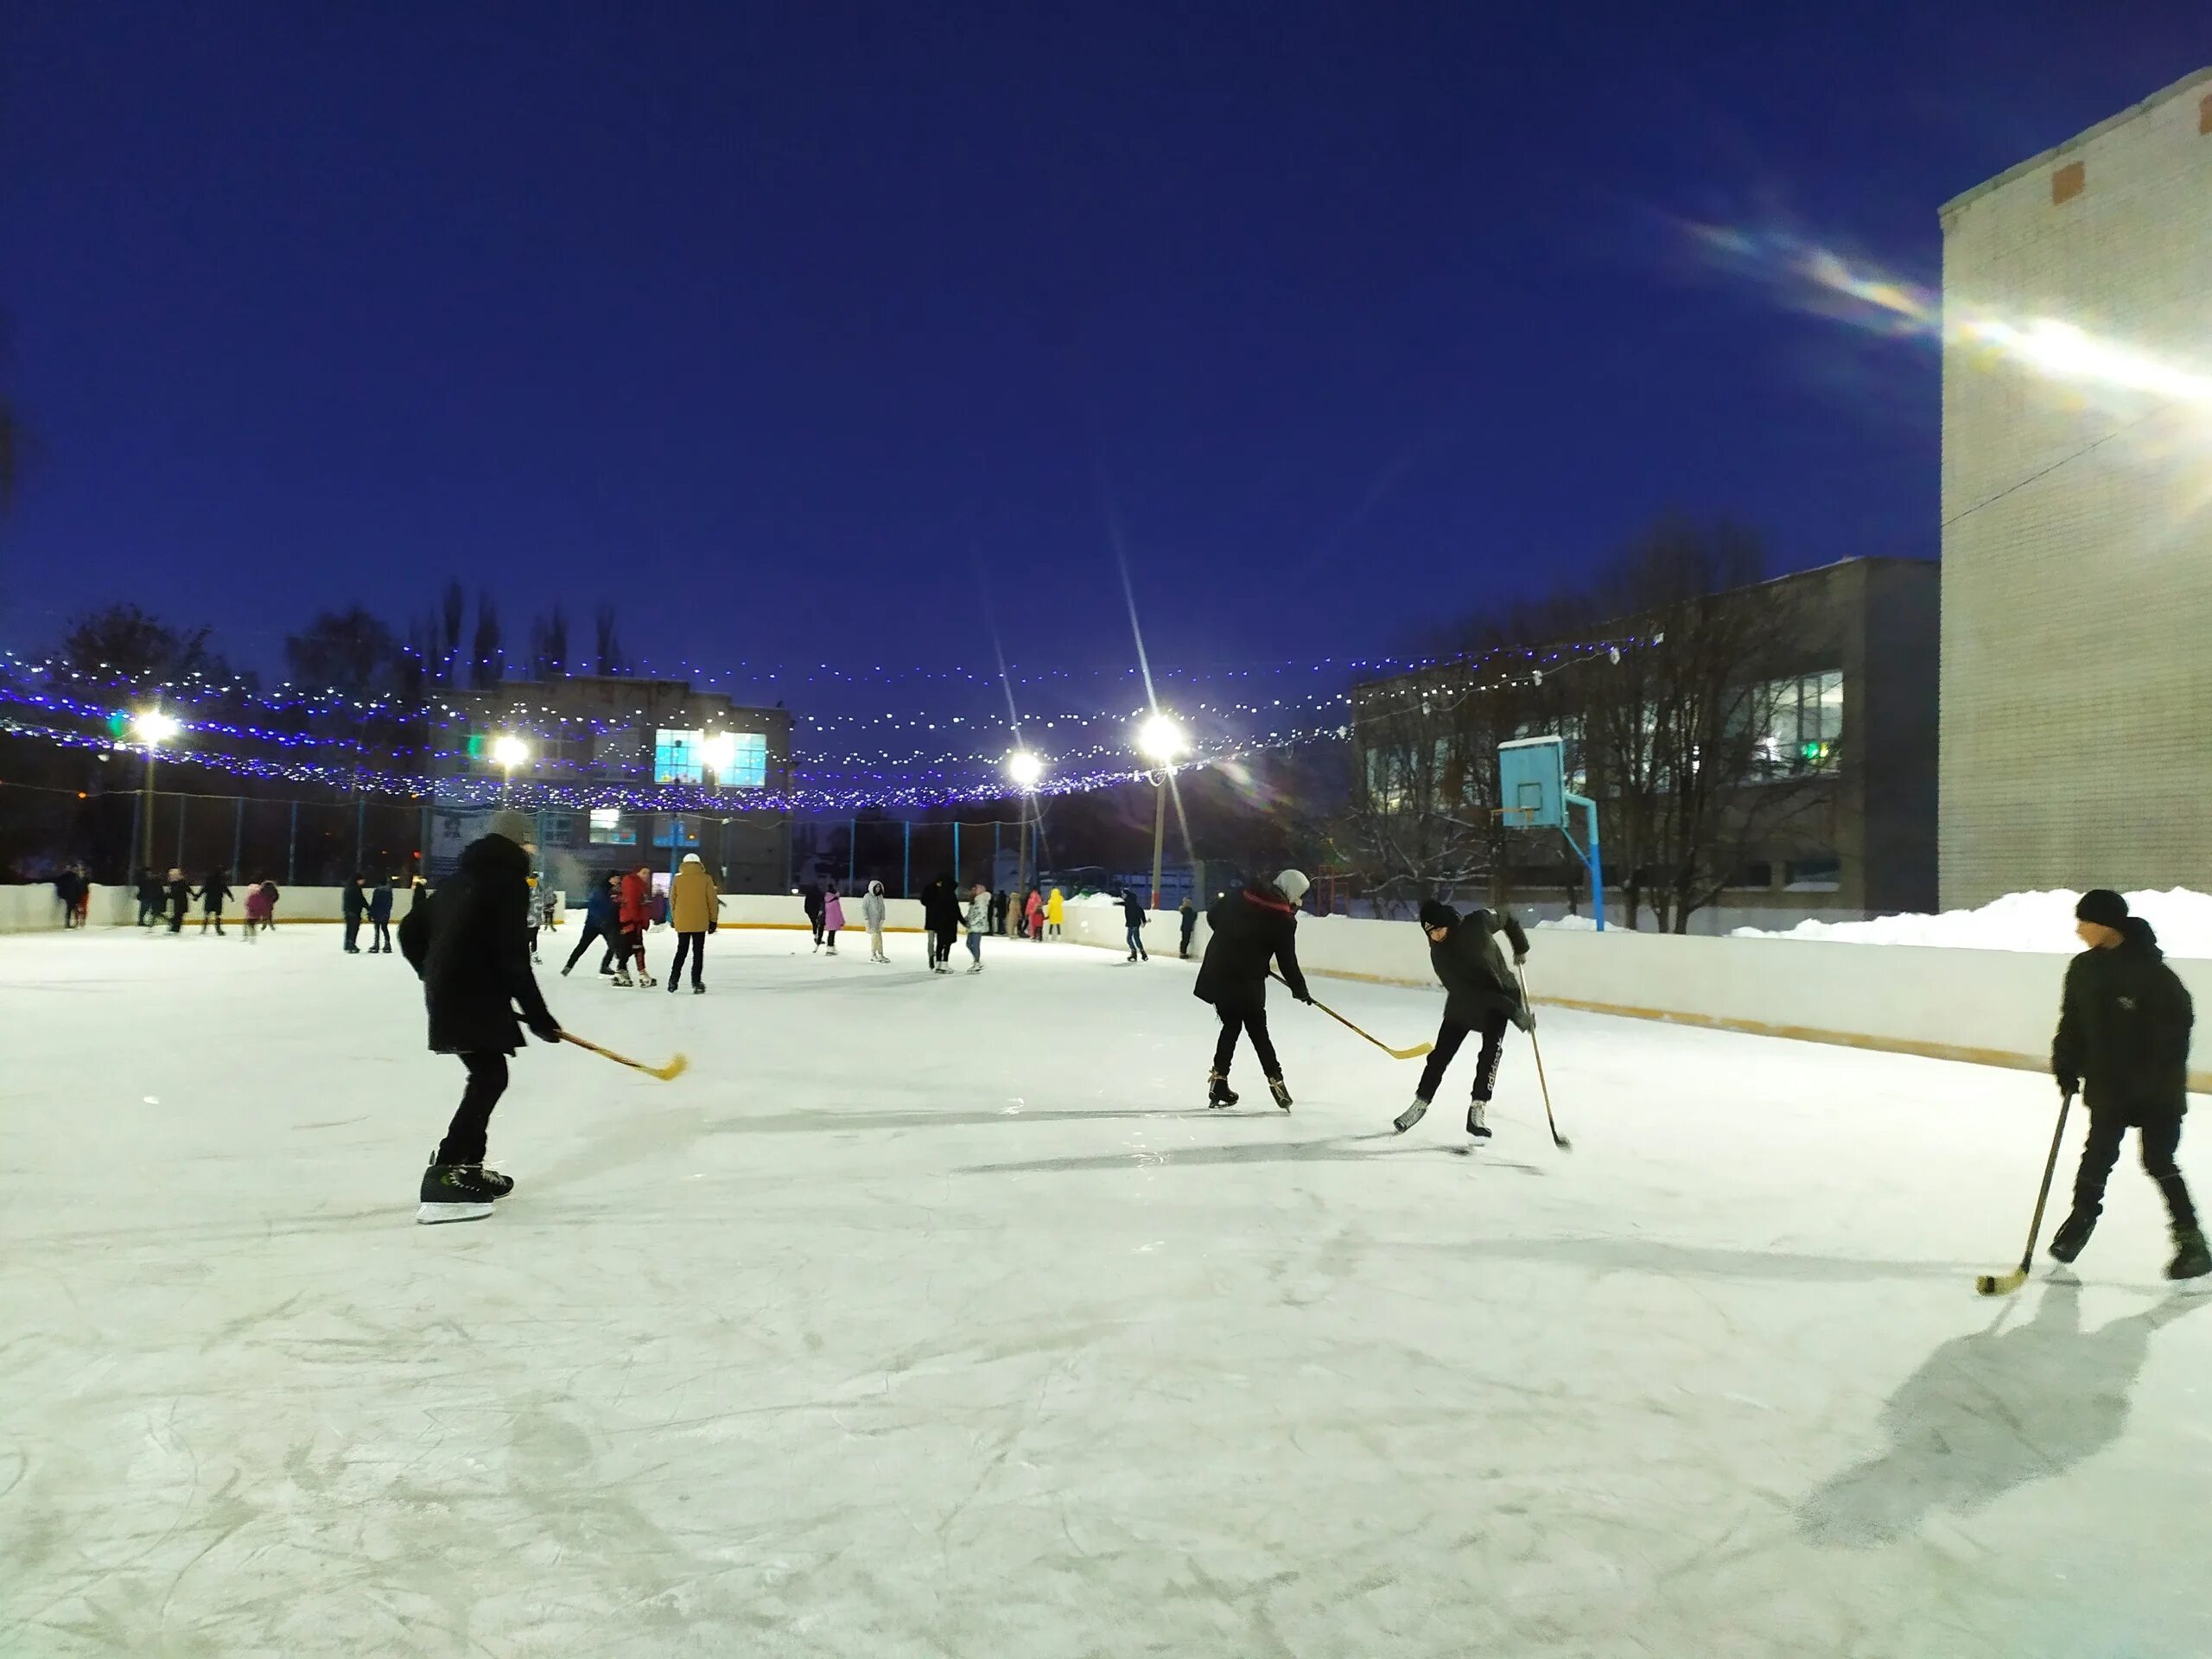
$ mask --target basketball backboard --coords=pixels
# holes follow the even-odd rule
[[[1499,748],[1500,796],[1499,817],[1509,828],[1567,828],[1562,738],[1553,735],[1523,739],[1502,744]]]

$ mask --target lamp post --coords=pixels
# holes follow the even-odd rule
[[[518,737],[511,734],[498,737],[493,747],[493,758],[503,770],[502,806],[508,804],[513,770],[526,762],[529,757],[529,747]]]
[[[156,708],[137,715],[132,725],[145,747],[146,759],[143,789],[144,801],[144,828],[142,862],[149,870],[153,865],[154,804],[153,786],[159,744],[176,735],[181,729],[181,722]]]
[[[1151,908],[1160,909],[1166,793],[1177,759],[1187,749],[1187,739],[1179,723],[1165,712],[1155,711],[1139,732],[1138,745],[1141,753],[1157,764],[1155,830],[1151,887]]]
[[[1008,755],[1005,764],[1008,778],[1022,793],[1023,814],[1017,840],[1017,865],[1016,902],[1020,902],[1025,895],[1027,884],[1028,826],[1036,787],[1046,770],[1040,757],[1026,751],[1017,751]]]

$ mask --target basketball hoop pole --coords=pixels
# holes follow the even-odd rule
[[[1567,805],[1581,807],[1587,815],[1588,833],[1586,848],[1577,845],[1563,822],[1561,833],[1584,864],[1590,874],[1593,919],[1597,931],[1605,931],[1605,910],[1598,810],[1594,800],[1570,792],[1563,792],[1562,798]]]

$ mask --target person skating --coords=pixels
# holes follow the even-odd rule
[[[1043,942],[1046,933],[1046,906],[1039,891],[1033,887],[1028,895],[1025,908],[1027,938],[1033,942]]]
[[[264,932],[273,931],[275,924],[275,912],[280,898],[280,891],[274,880],[265,880],[261,884],[261,890],[266,898],[266,910],[262,925]]]
[[[359,934],[368,907],[368,897],[365,888],[365,878],[357,873],[349,879],[341,898],[341,912],[344,923],[343,951],[347,954],[359,954]]]
[[[951,876],[942,874],[925,887],[921,897],[929,969],[935,973],[950,973],[949,961],[963,911]]]
[[[1056,887],[1051,890],[1046,906],[1049,937],[1057,940],[1061,937],[1065,918],[1065,901],[1061,889]]]
[[[217,871],[210,874],[200,891],[202,904],[201,934],[205,935],[211,925],[219,937],[223,935],[222,908],[224,902],[233,895],[224,872]]]
[[[1190,957],[1198,918],[1198,913],[1192,897],[1186,893],[1179,907],[1180,930],[1179,957],[1186,960]]]
[[[140,871],[137,883],[137,892],[138,908],[138,926],[150,929],[161,920],[165,895],[164,885],[157,873],[149,868]]]
[[[167,893],[169,909],[169,934],[180,934],[192,899],[194,896],[194,890],[179,868],[172,868],[169,874]]]
[[[2072,1263],[2087,1244],[2101,1212],[2106,1185],[2128,1128],[2138,1130],[2143,1167],[2161,1191],[2170,1214],[2176,1253],[2166,1270],[2169,1279],[2191,1279],[2212,1273],[2212,1258],[2176,1159],[2185,1111],[2193,1007],[2188,990],[2164,960],[2149,923],[2129,914],[2124,897],[2107,889],[2087,893],[2077,905],[2077,934],[2086,947],[2069,966],[2051,1064],[2063,1096],[2082,1095],[2091,1122],[2075,1185],[2072,1211],[2052,1237],[2049,1253],[2061,1262]]]
[[[658,982],[649,972],[644,941],[652,924],[652,896],[649,867],[642,865],[622,878],[620,892],[619,922],[621,931],[618,966],[613,982],[622,987],[639,986],[649,988]],[[629,968],[633,957],[637,964],[637,976],[633,981]]]
[[[1129,950],[1128,961],[1133,963],[1148,959],[1143,939],[1143,930],[1148,921],[1148,912],[1143,899],[1135,892],[1125,889],[1121,898]]]
[[[836,884],[833,880],[823,885],[822,926],[826,944],[826,955],[836,956],[837,935],[846,925],[842,899]]]
[[[668,988],[671,995],[677,991],[687,959],[690,963],[693,994],[703,995],[704,944],[708,934],[715,925],[720,895],[718,887],[697,853],[686,853],[671,888],[671,918],[678,942]]]
[[[468,1076],[461,1100],[420,1182],[418,1221],[426,1224],[481,1218],[513,1190],[513,1181],[485,1166],[488,1119],[509,1084],[509,1058],[523,1046],[523,1026],[545,1043],[557,1043],[562,1034],[535,982],[525,950],[530,858],[535,853],[533,821],[527,814],[504,810],[493,815],[488,834],[463,849],[457,873],[431,898],[417,899],[399,927],[399,946],[423,982],[430,1050],[459,1057]]]
[[[595,883],[586,902],[584,933],[561,970],[566,977],[594,944],[603,942],[602,959],[598,970],[601,976],[613,977],[614,956],[620,938],[619,905],[620,876],[611,874]]]
[[[1529,948],[1526,933],[1510,912],[1501,918],[1479,906],[1463,918],[1451,906],[1431,899],[1421,905],[1418,920],[1429,942],[1431,966],[1447,993],[1446,1012],[1411,1104],[1393,1122],[1400,1134],[1415,1126],[1427,1110],[1452,1059],[1470,1033],[1481,1033],[1479,1058],[1465,1128],[1471,1137],[1489,1138],[1485,1113],[1494,1090],[1504,1033],[1509,1024],[1533,1031],[1535,1020],[1513,969],[1525,962]],[[1497,939],[1501,931],[1512,949],[1511,969]]]
[[[994,893],[991,900],[988,918],[990,932],[995,936],[1005,932],[1010,903],[1010,897],[1003,889]]]
[[[871,939],[871,963],[887,964],[890,960],[884,948],[884,931],[887,913],[887,905],[881,880],[871,880],[861,905],[863,921]]]
[[[247,891],[244,906],[244,935],[249,942],[257,942],[260,932],[267,927],[271,907],[269,883],[260,883],[251,886]]]
[[[1224,895],[1209,909],[1211,933],[1193,994],[1215,1007],[1221,1027],[1209,1079],[1209,1108],[1233,1106],[1238,1098],[1227,1085],[1239,1034],[1248,1034],[1275,1103],[1287,1112],[1293,1105],[1268,1031],[1266,1014],[1267,982],[1271,963],[1277,967],[1298,1002],[1313,1001],[1294,952],[1297,906],[1310,885],[1305,874],[1294,869],[1283,871],[1273,882],[1253,881],[1237,893]]]
[[[73,868],[65,869],[54,877],[52,883],[57,903],[62,912],[62,925],[65,931],[73,929],[78,925],[79,888],[80,879]]]
[[[391,954],[392,950],[391,924],[395,900],[394,885],[397,878],[391,878],[369,893],[367,915],[372,934],[372,954]]]
[[[822,888],[818,882],[810,881],[803,887],[803,905],[812,930],[814,949],[818,954],[823,944],[823,924],[825,904]]]
[[[989,915],[991,897],[988,888],[980,882],[973,887],[963,920],[971,961],[970,974],[982,972],[982,940],[990,925]]]

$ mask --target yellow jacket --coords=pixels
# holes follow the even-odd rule
[[[1065,902],[1061,890],[1055,887],[1051,893],[1046,906],[1046,918],[1049,925],[1060,925],[1065,922]]]

